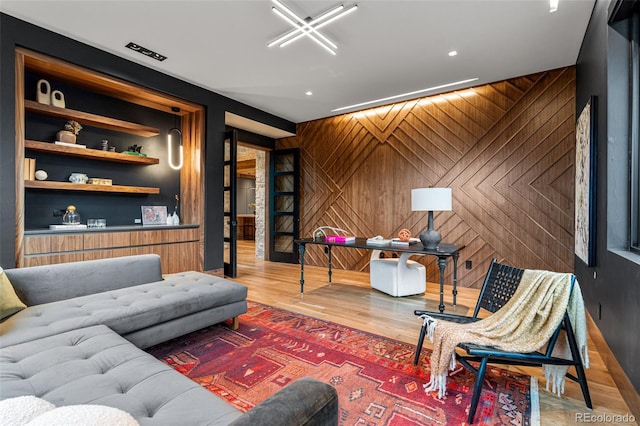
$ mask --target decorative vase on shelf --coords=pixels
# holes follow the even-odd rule
[[[36,96],[37,102],[48,105],[52,104],[51,103],[51,89],[50,84],[47,80],[41,79],[37,82],[37,91]]]
[[[61,130],[57,132],[56,137],[56,141],[67,143],[75,144],[76,142],[77,137],[73,132],[65,130]]]
[[[178,215],[177,212],[174,211],[174,212],[171,216],[172,225],[176,226],[180,224],[180,220]]]
[[[65,125],[63,130],[58,131],[56,135],[56,140],[62,142],[66,143],[75,144],[76,142],[77,136],[82,128],[83,128],[81,124],[74,120],[69,120]]]
[[[72,172],[69,178],[69,182],[80,184],[85,184],[87,183],[89,179],[86,173]]]
[[[61,108],[65,108],[66,104],[65,103],[64,93],[59,90],[55,90],[51,92],[51,105]]]

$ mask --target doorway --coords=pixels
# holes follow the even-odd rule
[[[226,112],[225,121],[227,133],[225,137],[225,156],[224,213],[225,219],[223,256],[225,275],[234,277],[242,273],[242,264],[238,264],[239,252],[242,252],[242,258],[247,259],[248,255],[258,260],[270,259],[271,254],[269,241],[272,235],[270,209],[271,197],[269,163],[277,139],[295,136],[295,133],[270,126]]]
[[[266,201],[267,197],[266,190],[267,175],[266,170],[266,152],[245,143],[240,139],[238,143],[237,154],[237,184],[236,188],[237,202],[238,242],[242,241],[243,252],[251,251],[257,259],[265,259],[265,247]]]
[[[267,211],[267,187],[268,177],[266,164],[268,155],[266,150],[242,141],[241,133],[232,131],[226,139],[226,149],[231,150],[235,146],[234,152],[226,155],[229,161],[225,163],[225,173],[233,173],[233,178],[229,177],[225,178],[225,245],[224,249],[225,275],[234,278],[242,275],[242,267],[245,262],[237,262],[241,259],[266,259]],[[236,136],[235,143],[233,138],[234,132]]]

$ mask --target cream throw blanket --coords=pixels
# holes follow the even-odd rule
[[[496,347],[502,350],[523,353],[537,351],[546,346],[550,338],[564,317],[564,313],[568,310],[570,319],[584,366],[588,369],[587,336],[584,304],[577,280],[571,293],[571,274],[536,270],[524,270],[521,282],[512,298],[498,311],[486,318],[474,323],[460,324],[435,319],[423,314],[424,322],[427,327],[427,335],[433,344],[433,351],[430,359],[431,369],[430,382],[424,385],[426,392],[438,390],[438,398],[442,398],[446,390],[447,369],[453,370],[456,364],[455,347],[462,342]],[[564,391],[564,381],[568,366],[544,365],[548,391],[550,381],[553,385],[553,392],[559,394]],[[553,352],[554,356],[570,359],[570,350],[564,330],[559,337]]]

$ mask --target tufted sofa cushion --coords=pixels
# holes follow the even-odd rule
[[[58,406],[82,404],[94,404],[114,407],[131,414],[142,425],[157,424],[172,425],[180,424],[191,425],[228,425],[242,413],[201,387],[135,346],[105,326],[101,325],[74,330],[9,347],[0,348],[0,399],[33,394]]]
[[[22,268],[6,269],[6,273],[21,300],[28,306],[44,304],[60,300],[149,283],[162,280],[160,256],[153,254],[148,254],[84,261],[36,266]]]
[[[162,281],[93,294],[29,307],[9,318],[0,325],[0,345],[9,346],[80,328],[101,324],[107,325],[117,333],[122,335],[205,310],[238,302],[246,303],[247,287],[213,276],[193,271],[169,275]]]

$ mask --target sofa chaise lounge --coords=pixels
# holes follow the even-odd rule
[[[254,408],[244,414],[186,377],[175,371],[141,349],[229,319],[233,328],[238,324],[237,317],[246,311],[247,287],[229,280],[193,271],[162,276],[159,257],[154,254],[4,270],[17,295],[28,306],[0,323],[0,400],[31,394],[59,406],[86,404],[111,406],[130,413],[139,424],[234,425],[271,425],[336,424],[338,413],[337,393],[331,386],[310,378],[299,379]]]

